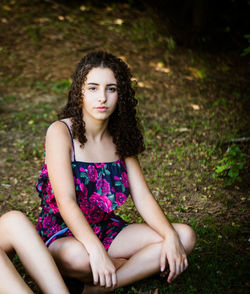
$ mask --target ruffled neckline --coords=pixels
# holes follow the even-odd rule
[[[104,165],[109,164],[117,164],[121,163],[121,161],[123,160],[119,159],[115,161],[105,162],[94,162],[80,161],[78,160],[72,161],[72,164],[78,163],[81,164],[96,165],[101,165],[106,164]]]
[[[90,162],[80,161],[76,160],[71,162],[71,164],[80,164],[89,165],[102,166],[107,165],[122,164],[120,163],[125,161],[124,160],[118,159],[119,160],[108,162]],[[47,163],[44,163],[44,165],[47,169]]]

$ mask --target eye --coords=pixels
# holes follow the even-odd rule
[[[92,91],[96,91],[97,88],[93,86],[91,87],[89,87],[88,90]]]
[[[108,91],[113,93],[116,92],[116,88],[114,87],[108,87]]]

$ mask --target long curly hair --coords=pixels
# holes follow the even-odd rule
[[[112,70],[117,82],[118,102],[115,110],[109,118],[108,129],[116,146],[116,152],[121,158],[125,158],[129,156],[136,156],[145,149],[141,126],[136,114],[136,106],[138,102],[135,97],[135,92],[132,86],[131,79],[132,75],[127,65],[119,58],[109,53],[101,51],[97,51],[88,54],[83,57],[79,63],[73,77],[73,81],[68,96],[68,100],[66,105],[58,115],[58,119],[68,118],[72,118],[72,129],[73,137],[78,139],[82,147],[87,141],[85,134],[85,124],[83,114],[82,112],[83,100],[82,88],[87,76],[91,69],[99,67],[104,68],[108,68]]]

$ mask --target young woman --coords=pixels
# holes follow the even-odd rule
[[[66,287],[53,259],[30,221],[20,212],[14,210],[3,215],[0,219],[0,293],[5,294],[12,294],[16,293],[21,294],[26,294],[33,293],[29,287],[25,283],[10,260],[8,256],[16,252],[25,267],[43,292],[46,293],[56,294],[61,293],[70,294]]]
[[[131,74],[126,64],[120,59],[105,52],[93,52],[85,56],[78,65],[69,94],[68,103],[60,114],[59,119],[49,127],[46,137],[46,160],[37,183],[37,189],[42,200],[42,210],[38,221],[37,228],[53,256],[62,274],[85,281],[86,285],[83,293],[106,293],[118,287],[127,285],[169,268],[168,282],[171,282],[188,267],[187,256],[195,246],[195,233],[189,226],[182,224],[171,224],[167,219],[152,195],[144,179],[137,157],[144,149],[143,139],[136,115],[136,104],[135,93],[131,86]],[[137,209],[146,222],[145,224],[129,224],[114,214],[114,210],[124,203],[130,193]]]

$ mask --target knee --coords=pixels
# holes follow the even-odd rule
[[[82,248],[78,248],[81,246],[74,246],[73,248],[68,246],[66,246],[60,250],[60,254],[61,258],[60,259],[59,264],[62,265],[62,270],[66,275],[71,272],[73,276],[78,273],[88,273],[91,271],[89,259],[88,255],[84,253]]]
[[[81,252],[77,250],[75,251],[71,250],[67,250],[64,255],[63,261],[64,263],[64,267],[75,272],[87,272],[90,267],[89,258],[88,258],[81,253]]]
[[[28,219],[22,212],[13,210],[6,213],[0,218],[0,227],[1,231],[5,231],[9,233],[8,234],[14,229],[19,227],[22,223],[28,223],[29,221]]]
[[[185,224],[182,228],[182,241],[186,250],[186,253],[189,254],[190,254],[195,247],[196,243],[196,235],[194,231],[190,226]]]
[[[13,210],[11,211],[10,211],[1,216],[0,220],[2,221],[15,222],[22,220],[26,220],[27,218],[21,211]]]

